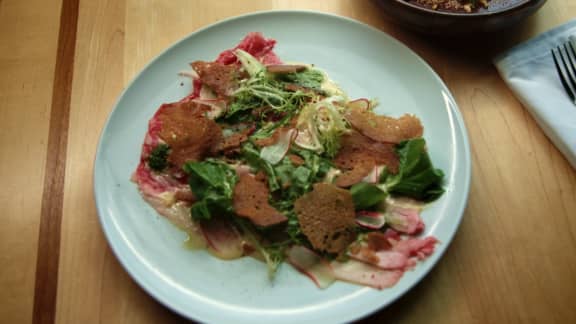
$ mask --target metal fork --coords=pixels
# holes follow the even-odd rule
[[[552,56],[560,79],[567,93],[573,102],[576,104],[576,51],[571,41],[567,41],[567,42],[552,49],[551,50]]]

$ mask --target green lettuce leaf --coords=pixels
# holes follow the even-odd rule
[[[241,158],[253,169],[257,172],[262,170],[267,175],[268,181],[268,185],[271,192],[273,192],[281,188],[280,182],[278,181],[276,173],[274,167],[269,163],[260,157],[260,153],[256,146],[251,143],[247,143],[243,145],[241,153]]]
[[[277,75],[277,79],[284,82],[296,84],[303,87],[307,88],[316,89],[320,89],[323,82],[325,78],[322,72],[318,70],[309,68],[301,72],[282,74]]]
[[[187,162],[184,166],[184,171],[189,174],[189,185],[197,200],[192,206],[191,211],[192,218],[196,220],[209,219],[215,214],[228,214],[233,212],[232,201],[233,191],[238,179],[235,171],[224,163],[213,160],[206,160],[201,162]]]
[[[371,208],[375,206],[381,202],[387,197],[387,193],[380,189],[377,185],[368,183],[361,182],[354,185],[350,188],[350,193],[354,202],[355,208],[358,210],[366,210]]]
[[[418,138],[405,141],[397,145],[397,152],[400,162],[399,172],[395,175],[388,175],[385,181],[385,187],[389,193],[400,196],[405,196],[424,201],[432,201],[438,199],[444,192],[443,186],[444,174],[442,170],[434,168],[425,147],[426,145],[424,138]]]

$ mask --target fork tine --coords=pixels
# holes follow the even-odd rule
[[[575,50],[573,42],[569,40],[566,44],[567,45],[569,45],[570,51],[572,54],[572,58],[575,58],[576,60],[576,50]]]
[[[555,48],[551,49],[552,56],[559,76],[563,86],[565,89],[571,100],[574,102],[576,101],[576,94],[575,92],[569,84],[567,80],[568,80],[568,76],[567,76],[566,72],[561,65],[560,61],[564,59],[561,56],[560,47],[557,47],[555,51]]]
[[[564,44],[564,52],[562,52],[562,59],[566,70],[569,77],[569,80],[571,84],[573,89],[576,89],[576,74],[575,67],[576,63],[574,62],[573,51],[572,45],[571,45],[569,41]]]

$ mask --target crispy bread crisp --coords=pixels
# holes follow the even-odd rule
[[[264,227],[281,223],[287,220],[285,216],[269,204],[268,200],[269,192],[266,183],[260,180],[250,173],[240,175],[238,182],[235,187],[233,197],[233,207],[237,215],[247,218],[256,225]]]
[[[316,183],[311,192],[307,193],[296,200],[294,206],[302,231],[315,249],[331,253],[338,253],[343,251],[355,238],[354,225],[355,227],[355,211],[353,201],[349,191],[339,188],[332,184],[324,183]]]
[[[234,65],[226,65],[216,62],[194,61],[191,65],[198,75],[201,82],[212,90],[219,98],[228,98],[233,90],[237,87],[237,82],[236,77],[238,73],[238,67]]]
[[[195,161],[202,160],[211,153],[213,149],[220,140],[222,134],[220,126],[212,120],[205,117],[202,111],[202,107],[192,102],[180,102],[167,105],[158,113],[158,117],[161,127],[159,137],[170,146],[171,151],[167,161],[179,168],[187,161]]]
[[[399,161],[393,144],[383,143],[377,142],[363,135],[356,131],[352,131],[342,137],[340,150],[334,159],[335,166],[344,171],[336,180],[336,185],[343,187],[347,187],[359,182],[370,173],[375,166],[385,165],[388,171],[392,173],[397,173],[399,165]]]
[[[358,160],[358,163],[351,169],[346,171],[340,175],[336,179],[335,184],[340,187],[349,187],[359,182],[371,172],[376,165],[375,161],[372,157],[368,157],[365,159]]]
[[[378,142],[387,143],[392,143],[397,144],[405,140],[421,137],[423,133],[423,127],[419,119],[415,115],[405,114],[399,118],[395,118],[377,115],[371,111],[358,108],[350,108],[346,114],[346,118],[355,129],[366,136]]]

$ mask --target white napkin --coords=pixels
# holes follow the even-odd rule
[[[576,170],[576,107],[565,91],[556,71],[550,49],[569,40],[575,43],[576,31],[576,19],[542,34],[511,49],[495,58],[494,63],[502,77],[526,109],[528,109],[549,138],[564,155]]]

